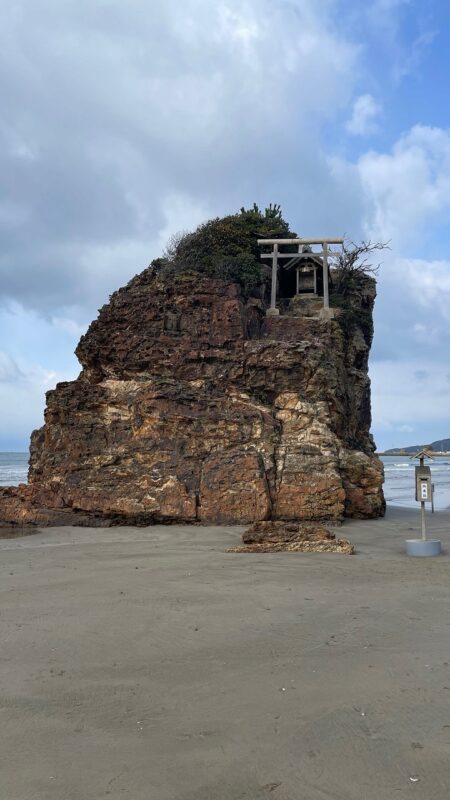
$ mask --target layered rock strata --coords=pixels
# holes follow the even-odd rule
[[[350,555],[354,554],[354,547],[348,539],[342,538],[336,539],[336,535],[318,523],[301,523],[281,521],[264,521],[254,523],[242,536],[243,544],[226,550],[230,553],[259,553],[282,552],[330,552]]]
[[[287,315],[267,318],[262,301],[243,298],[238,285],[190,273],[163,280],[149,268],[112,296],[79,344],[76,353],[83,368],[79,377],[48,392],[44,426],[32,434],[28,485],[0,490],[0,517],[3,523],[68,524],[96,524],[169,522],[240,523],[269,519],[340,519],[344,515],[373,518],[384,513],[383,472],[370,435],[370,386],[367,370],[371,333],[356,323],[348,334],[338,320]],[[366,279],[352,298],[353,308],[371,314],[375,295],[375,282]]]

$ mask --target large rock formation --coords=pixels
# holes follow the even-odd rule
[[[376,289],[373,280],[364,279],[352,297],[352,325],[344,326],[342,320],[292,315],[295,310],[278,317],[267,317],[262,300],[244,299],[237,284],[190,273],[164,280],[149,268],[112,296],[80,342],[76,352],[83,368],[79,378],[48,392],[44,426],[32,434],[29,485],[0,490],[0,517],[3,523],[94,524],[200,521],[206,523],[241,523],[267,519],[339,519],[343,516],[372,517],[384,514],[383,472],[370,435],[370,389],[367,366],[371,335],[370,325],[358,324],[358,311],[370,319]]]

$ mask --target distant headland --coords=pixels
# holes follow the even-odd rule
[[[378,455],[382,456],[403,455],[412,455],[420,450],[424,449],[430,452],[435,456],[450,456],[450,438],[443,438],[427,444],[420,444],[389,449],[383,452],[378,452]]]

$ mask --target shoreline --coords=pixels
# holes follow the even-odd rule
[[[407,505],[406,503],[396,503],[392,501],[386,501],[387,508],[396,508],[413,512],[420,513],[420,502],[411,499],[411,505]],[[436,509],[433,511],[431,511],[431,503],[427,501],[425,510],[427,514],[429,513],[433,515],[445,513],[450,513],[450,505],[443,508]]]
[[[91,531],[94,539],[96,532],[135,529],[143,532],[148,531],[147,537],[151,540],[151,532],[156,529],[176,530],[180,528],[219,531],[225,528],[232,530],[238,529],[243,532],[252,524],[214,524],[188,521],[176,523],[172,521],[168,523],[158,522],[146,525],[137,525],[131,522],[115,525],[52,525],[26,524],[2,525],[0,520],[0,541],[5,540],[33,536],[42,532],[59,533],[66,530]],[[416,525],[420,529],[420,505],[416,502],[415,506],[387,502],[386,512],[383,517],[364,519],[344,517],[342,521],[330,520],[324,520],[316,522],[333,531],[338,536],[342,536],[343,529],[358,527],[363,528],[366,532],[370,530],[377,536],[380,525],[387,522],[389,527],[394,521],[400,525],[407,522]],[[445,517],[449,524],[450,530],[450,506],[443,509],[436,509],[431,513],[431,506],[427,502],[426,507],[427,529],[432,518],[439,518],[440,523]],[[307,524],[315,521],[306,519],[294,521]],[[291,521],[286,519],[287,524]]]

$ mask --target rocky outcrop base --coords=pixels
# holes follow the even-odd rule
[[[322,526],[304,523],[300,524],[288,523],[280,521],[256,522],[242,535],[243,545],[227,549],[227,552],[234,553],[300,552],[333,552],[345,554],[354,554],[354,547],[349,540],[341,538],[337,539],[333,533]]]

